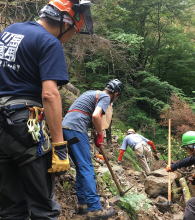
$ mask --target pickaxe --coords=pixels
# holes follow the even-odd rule
[[[122,196],[129,191],[132,187],[131,187],[128,189],[124,191],[122,190],[119,184],[113,171],[107,158],[105,154],[102,146],[104,145],[102,145],[99,147],[100,151],[100,152],[103,156],[106,164],[109,170],[114,181],[119,192],[120,196]]]

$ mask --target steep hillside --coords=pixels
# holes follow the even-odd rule
[[[177,220],[181,220],[182,218],[184,207],[185,206],[182,193],[178,189],[178,180],[181,176],[181,174],[172,174],[172,205],[168,205],[167,196],[167,185],[168,177],[166,172],[164,169],[165,165],[164,161],[155,161],[153,168],[159,170],[153,171],[147,178],[142,171],[137,171],[132,167],[131,162],[127,159],[123,161],[121,165],[117,164],[115,154],[116,154],[115,150],[118,146],[116,142],[106,150],[111,166],[123,191],[130,189],[123,197],[116,197],[118,192],[107,167],[104,161],[100,160],[93,156],[93,161],[95,169],[97,182],[98,191],[102,202],[105,207],[112,205],[116,211],[116,215],[109,220],[171,220],[169,219]],[[74,189],[75,175],[74,165],[72,164],[72,169],[65,174],[57,177],[56,190],[56,196],[62,207],[62,211],[59,220],[68,220],[72,219],[79,220],[85,220],[87,216],[80,216],[76,214],[77,202]],[[95,155],[97,152],[92,144],[92,154]]]

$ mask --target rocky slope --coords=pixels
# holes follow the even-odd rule
[[[163,161],[155,161],[155,167],[157,170],[153,171],[147,178],[142,172],[134,170],[129,162],[125,160],[120,166],[116,161],[112,160],[114,157],[111,149],[107,154],[113,170],[119,182],[122,189],[125,190],[131,188],[126,194],[117,201],[112,198],[118,194],[117,189],[113,181],[105,162],[99,161],[94,156],[94,165],[96,173],[98,191],[101,197],[102,204],[106,207],[112,205],[116,211],[116,215],[110,219],[117,220],[132,220],[136,219],[141,220],[182,220],[184,203],[181,192],[173,194],[172,201],[173,199],[173,205],[167,205],[167,181],[168,179],[166,171],[162,167],[164,166]],[[68,220],[72,219],[79,220],[84,220],[85,216],[76,215],[77,203],[74,188],[75,174],[74,165],[72,164],[72,169],[65,174],[57,177],[56,190],[56,196],[62,207],[62,211],[59,220]],[[178,174],[172,173],[172,182],[174,187],[173,191],[178,188],[177,184]]]
[[[166,165],[164,161],[154,161],[153,166],[153,171],[151,175],[147,177],[140,171],[135,170],[137,166],[136,162],[132,162],[130,159],[133,155],[124,158],[123,162],[119,165],[116,160],[116,155],[118,150],[118,146],[116,137],[113,137],[113,143],[110,147],[105,149],[107,152],[106,154],[108,158],[121,187],[124,191],[131,188],[125,195],[118,200],[113,199],[118,193],[117,189],[114,183],[107,167],[104,161],[98,160],[95,156],[97,152],[92,141],[92,154],[96,175],[98,192],[100,196],[102,204],[106,207],[112,205],[116,211],[116,215],[110,219],[115,220],[171,220],[183,220],[183,211],[185,206],[181,190],[178,184],[178,179],[182,174],[172,174],[172,197],[173,205],[167,205],[167,197],[168,177],[164,168]],[[71,169],[63,175],[57,177],[56,186],[56,196],[62,208],[61,214],[58,220],[85,220],[85,216],[80,216],[76,215],[77,201],[74,190],[75,174],[74,164],[73,163]],[[79,91],[70,83],[67,87],[61,89],[63,104],[64,115],[68,108],[75,99],[79,95]],[[195,187],[191,186],[191,191],[195,191]]]

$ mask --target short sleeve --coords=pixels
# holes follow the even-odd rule
[[[53,80],[57,81],[58,85],[66,84],[68,82],[69,78],[67,68],[67,66],[64,54],[62,45],[58,39],[50,38],[46,41],[42,42],[41,51],[40,61],[39,63],[40,73],[40,77],[42,81],[47,80]]]
[[[126,150],[128,143],[127,144],[128,140],[127,142],[127,135],[123,140],[122,144],[120,149]]]
[[[103,113],[105,113],[107,109],[110,104],[110,96],[106,94],[103,94],[103,93],[99,95],[99,97],[98,101],[96,105],[97,106],[102,108]]]

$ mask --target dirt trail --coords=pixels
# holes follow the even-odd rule
[[[74,187],[75,175],[72,167],[72,170],[61,176],[57,177],[56,192],[56,197],[61,205],[62,209],[61,214],[58,220],[85,220],[85,217],[76,215],[77,201],[75,194]],[[148,210],[148,212],[144,211],[136,216],[138,220],[171,220],[169,219],[176,220],[182,220],[183,208],[176,204],[167,212],[161,211],[163,210],[155,205],[156,200],[152,199],[153,202],[151,210]],[[120,176],[120,184],[125,185],[127,189],[129,185],[133,186],[132,191],[138,193],[145,194],[146,196],[144,185],[145,176],[140,172],[136,171],[129,167],[129,163],[125,162],[121,166],[122,174],[116,172],[116,175]],[[115,220],[130,220],[134,218],[129,217],[127,213],[121,209],[117,205],[113,205],[116,212],[115,216],[110,219]],[[102,203],[105,205],[108,205],[108,198],[113,196],[105,187],[105,186],[101,189],[102,185],[98,183],[99,195],[100,193]],[[100,169],[106,169],[106,164],[100,164],[94,161],[95,170]],[[160,161],[155,164],[155,167],[157,169],[162,166],[163,162],[164,161]],[[116,166],[117,170],[118,163],[112,162],[112,166]],[[97,178],[98,180],[98,175]]]

